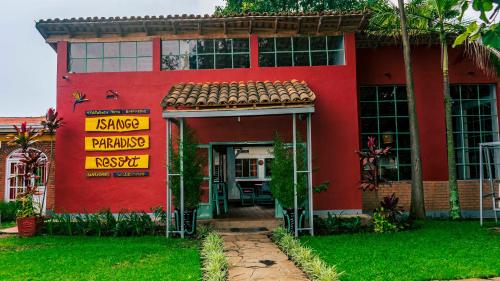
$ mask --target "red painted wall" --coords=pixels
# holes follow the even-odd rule
[[[332,184],[327,192],[315,195],[315,209],[361,209],[361,194],[358,189],[359,165],[355,151],[359,148],[358,126],[355,40],[353,34],[345,34],[346,66],[333,66],[260,68],[255,64],[257,57],[257,37],[251,36],[251,69],[194,70],[182,71],[160,71],[160,40],[155,38],[153,54],[153,72],[89,73],[67,74],[67,42],[59,42],[58,50],[57,107],[67,124],[57,133],[56,206],[57,211],[79,212],[85,210],[90,212],[109,207],[115,212],[123,208],[138,210],[147,210],[153,206],[165,204],[165,122],[161,116],[160,101],[174,83],[185,82],[269,80],[305,80],[317,96],[316,111],[312,119],[313,167],[320,169],[314,176],[315,183],[328,181]],[[151,108],[150,125],[150,176],[141,178],[86,178],[84,166],[85,156],[108,154],[131,154],[136,152],[84,152],[84,136],[101,135],[105,133],[85,133],[84,128],[85,111],[95,109],[114,109],[118,108]],[[275,130],[290,139],[292,124],[291,116],[243,118],[238,123],[237,118],[215,119],[192,119],[187,121],[196,129],[201,143],[217,141],[271,141]],[[72,111],[73,102],[72,93],[77,90],[85,94],[90,101],[79,105]],[[105,100],[105,92],[109,89],[117,90],[120,96],[118,100]],[[300,121],[301,127],[306,125]],[[68,75],[68,80],[62,79]]]
[[[438,46],[431,47],[412,47],[412,55],[417,113],[420,130],[420,138],[424,181],[440,181],[448,179],[447,168],[446,138],[445,131],[442,76],[440,65],[440,50]],[[357,49],[357,55],[358,81],[359,85],[406,84],[402,49],[395,47],[386,47],[373,49]],[[498,80],[494,77],[487,77],[478,69],[464,55],[463,49],[449,49],[449,68],[450,84],[470,84],[491,83],[496,84]],[[497,83],[497,101],[498,101],[499,88]]]

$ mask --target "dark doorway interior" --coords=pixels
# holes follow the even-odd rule
[[[270,175],[269,170],[269,166],[272,159],[271,147],[268,145],[216,145],[212,146],[212,196],[213,216],[217,219],[235,219],[254,220],[273,219],[275,216],[275,201],[270,190],[269,185]]]

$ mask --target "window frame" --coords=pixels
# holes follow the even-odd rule
[[[264,51],[258,50],[258,56],[259,54],[258,63],[259,67],[289,67],[304,66],[308,67],[315,66],[342,66],[346,65],[345,48],[345,37],[342,33],[342,35],[333,35],[325,36],[327,35],[317,36],[301,36],[279,37],[276,36],[272,37],[258,37],[259,42],[260,44],[260,39],[273,39],[273,51]],[[325,49],[311,49],[311,37],[325,37]],[[290,41],[291,50],[279,51],[277,49],[277,45],[276,38],[288,38]],[[308,50],[295,50],[294,45],[295,38],[308,38]],[[309,61],[309,65],[295,65],[295,54],[302,54],[307,52]],[[261,65],[260,55],[274,54],[274,66],[265,66]],[[313,65],[312,56],[313,53],[324,53],[326,57],[326,64]],[[291,54],[291,65],[282,66],[278,65],[278,54]],[[329,39],[334,37],[338,37],[342,38],[342,49],[329,49]],[[342,64],[329,64],[330,58],[330,53],[342,53]]]
[[[126,41],[104,42],[72,42],[68,44],[68,72],[79,73],[105,73],[128,72],[148,72],[153,71],[153,41]],[[71,49],[74,44],[85,44],[85,56],[82,58],[73,58],[71,53]],[[122,43],[135,43],[135,56],[122,56]],[[114,71],[104,71],[104,63],[106,59],[118,59],[118,70]],[[89,58],[88,55],[89,44],[99,44],[101,49],[101,57],[93,57]],[[118,44],[118,56],[105,56],[105,44],[111,44],[115,43]],[[141,43],[149,43],[151,48],[151,55],[139,55],[138,49],[139,51],[138,45]],[[122,59],[135,59],[135,70],[122,70]],[[142,58],[150,58],[151,68],[148,70],[138,70],[138,61]],[[85,71],[79,71],[75,72],[72,68],[73,60],[81,60],[85,61],[84,66]],[[101,63],[101,69],[98,71],[88,71],[88,62],[94,60],[99,60]]]
[[[258,160],[260,160],[257,158],[236,158],[235,161],[235,178],[238,179],[255,179],[259,178]],[[237,161],[239,161],[239,160],[243,161],[247,160],[249,162],[248,165],[248,175],[250,176],[238,176],[237,173]],[[253,160],[255,160],[255,176],[251,176],[252,167],[251,162]],[[243,170],[244,166],[242,162],[242,173],[244,174]]]
[[[469,162],[470,154],[477,150],[478,158],[479,160],[479,149],[480,148],[466,145],[469,141],[468,134],[477,134],[480,138],[479,143],[484,142],[485,134],[491,134],[492,138],[491,142],[500,140],[500,134],[498,118],[498,113],[496,92],[496,88],[494,84],[484,83],[479,83],[475,84],[450,84],[450,90],[457,86],[459,98],[458,100],[452,96],[452,122],[455,123],[458,117],[459,130],[451,129],[454,137],[454,145],[457,174],[457,178],[460,180],[474,180],[479,178],[479,176],[475,177],[470,176],[473,168],[475,167],[479,168],[480,163]],[[489,115],[484,114],[480,111],[476,114],[464,114],[463,101],[477,101],[478,110],[480,110],[482,103],[480,102],[488,101],[491,106],[491,114]],[[467,117],[474,117],[478,118],[478,122],[479,130],[466,130],[463,122],[467,122]],[[476,98],[470,99],[471,98],[462,99],[462,92],[464,87],[474,87],[476,91],[474,91]],[[489,87],[489,98],[481,98],[479,95],[479,86],[485,86]],[[491,118],[491,122],[492,130],[483,130],[482,128],[484,117]],[[453,103],[457,102],[459,100],[459,114],[454,113]],[[457,145],[456,136],[460,137],[460,146]]]
[[[391,148],[390,155],[395,156],[396,161],[394,164],[397,174],[396,179],[387,179],[393,181],[404,181],[411,180],[411,171],[407,178],[402,175],[403,172],[401,168],[409,169],[411,170],[411,157],[409,164],[401,164],[401,152],[411,153],[411,149],[410,146],[406,147],[401,147],[399,139],[399,135],[404,135],[409,136],[409,118],[408,111],[406,115],[398,115],[398,103],[403,102],[407,104],[408,100],[407,99],[399,99],[397,92],[398,88],[406,89],[406,86],[401,84],[394,84],[392,85],[363,85],[359,87],[359,92],[363,88],[374,88],[375,100],[362,100],[361,94],[358,95],[359,117],[359,123],[360,149],[363,151],[367,151],[364,147],[368,137],[371,136],[376,137],[376,144],[381,147],[384,146],[382,140],[384,133],[381,129],[381,119],[389,119],[394,120],[395,130],[392,134],[394,146]],[[376,116],[363,116],[361,107],[363,103],[372,103],[376,104]],[[367,120],[369,119],[376,119],[377,123],[376,132],[363,132],[362,124],[363,120]],[[389,87],[393,87],[394,98],[387,100],[380,100],[379,96],[380,88],[387,88]],[[380,104],[384,103],[392,104],[394,108],[394,115],[380,115]],[[400,131],[398,120],[403,120],[408,119],[408,132],[404,131]],[[378,166],[380,170],[384,167],[392,167],[389,165],[383,165]]]
[[[251,60],[250,56],[251,52],[251,46],[250,37],[236,37],[234,38],[214,38],[192,39],[172,39],[162,40],[160,44],[161,54],[160,53],[161,65],[161,71],[170,71],[189,70],[232,69],[250,68]],[[187,56],[189,61],[191,56],[195,56],[196,68],[190,69],[192,68],[184,69],[180,68],[173,69],[163,68],[163,61],[165,57],[175,57],[179,58]],[[179,52],[178,54],[163,54],[163,42],[167,42],[165,41],[176,42]],[[201,53],[198,52],[198,46],[200,41],[204,41],[207,40],[212,40],[213,52]],[[216,40],[230,40],[230,52],[217,52],[216,45]],[[181,41],[195,41],[195,51],[184,54],[181,53]],[[217,68],[217,56],[226,56],[231,55],[231,67]],[[213,56],[213,68],[200,68],[199,59],[200,56]],[[248,44],[248,52],[236,51],[234,49],[234,40],[247,40]],[[248,55],[248,67],[235,67],[235,55]]]

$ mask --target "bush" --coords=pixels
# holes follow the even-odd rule
[[[53,213],[46,219],[44,231],[50,235],[83,235],[106,236],[134,236],[153,235],[165,232],[160,223],[163,219],[165,212],[158,208],[153,209],[153,218],[148,214],[144,212],[131,212],[124,210],[119,212],[117,216],[114,216],[109,209],[106,209],[94,214],[82,214],[72,215],[65,213],[57,214]]]
[[[373,216],[374,226],[374,230],[376,233],[395,232],[407,229],[411,227],[411,221],[408,216],[404,214],[402,207],[398,206],[399,198],[395,196],[395,192],[391,196],[387,196],[382,199],[384,200],[380,202],[380,207],[375,210]]]
[[[222,281],[227,280],[228,267],[228,263],[227,259],[224,254],[223,240],[216,232],[212,232],[206,236],[202,244],[201,255],[203,266],[203,280],[212,281]]]
[[[2,222],[6,222],[15,221],[16,219],[16,215],[18,207],[18,202],[10,201],[12,202],[7,202],[1,201],[0,204],[0,217]]]
[[[332,266],[329,266],[323,261],[310,249],[301,245],[299,241],[292,236],[283,228],[277,228],[272,235],[272,239],[285,254],[312,280],[317,281],[338,281],[341,274],[337,272],[336,267]]]
[[[314,220],[314,225],[315,235],[329,235],[334,234],[355,233],[369,231],[367,226],[363,225],[360,217],[342,217],[341,215],[331,214],[329,212],[327,218],[316,217]]]

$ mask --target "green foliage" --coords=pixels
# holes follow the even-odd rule
[[[399,231],[399,227],[395,224],[391,222],[385,214],[384,209],[385,208],[381,207],[375,211],[373,215],[374,229],[375,233],[382,233],[395,232]]]
[[[273,195],[279,202],[283,208],[294,208],[294,192],[293,194],[294,184],[293,153],[292,149],[283,142],[277,133],[274,138],[273,149],[273,154],[274,158],[270,166],[271,173],[270,188]],[[299,207],[303,205],[307,197],[307,175],[304,173],[298,173],[297,178],[297,193],[298,205]],[[307,169],[305,153],[305,147],[298,142],[297,149],[297,170],[305,170]]]
[[[302,243],[308,245],[328,264],[335,264],[338,270],[347,272],[341,278],[346,281],[363,281],[367,280],[380,281],[397,281],[404,280],[408,281],[427,280],[453,280],[466,278],[500,276],[500,269],[498,261],[498,253],[500,253],[500,234],[492,232],[489,227],[481,228],[477,220],[463,221],[439,221],[427,220],[421,222],[421,228],[410,231],[403,231],[381,235],[376,233],[363,233],[347,235],[318,236],[312,237],[305,236],[300,239]]]
[[[344,217],[341,215],[332,214],[328,211],[328,216],[325,218],[318,217],[314,218],[314,225],[315,235],[329,235],[336,234],[355,233],[369,231],[368,227],[362,224],[361,218],[357,216],[353,217]]]
[[[288,233],[288,231],[283,228],[277,228],[272,234],[272,239],[285,254],[313,281],[334,281],[338,280],[342,273],[338,273],[335,266],[329,266],[323,261],[309,248],[302,246],[299,240],[296,239]]]
[[[18,218],[25,218],[34,217],[36,214],[36,212],[33,200],[33,196],[32,194],[28,194],[28,195],[21,197],[18,198],[19,205],[18,206],[16,216]]]
[[[203,166],[204,160],[198,152],[198,145],[195,133],[195,131],[184,122],[184,133],[183,142],[181,145],[179,137],[176,141],[177,149],[173,149],[173,145],[171,146],[172,164],[172,169],[171,173],[180,174],[180,166],[181,168],[179,150],[182,145],[183,151],[183,164],[184,186],[184,204],[185,208],[193,209],[197,208],[200,200],[201,184],[203,180]],[[180,177],[174,175],[171,179],[172,184],[171,186],[174,197],[174,205],[178,208],[180,205]]]
[[[4,222],[15,221],[16,217],[17,210],[19,206],[19,203],[14,201],[8,202],[0,201],[0,218],[1,222]]]
[[[85,280],[148,280],[197,281],[201,280],[199,249],[199,244],[198,240],[180,239],[174,239],[162,237],[126,237],[44,236],[38,236],[28,239],[20,239],[16,237],[9,237],[0,239],[0,263],[3,268],[0,272],[0,280],[60,280],[64,281]]]
[[[66,213],[57,214],[53,213],[45,220],[45,232],[50,235],[65,235],[69,236],[76,235],[103,236],[132,236],[155,235],[164,233],[164,228],[159,224],[162,220],[164,211],[156,209],[157,213],[153,213],[153,220],[149,214],[142,212],[129,212],[125,210],[119,212],[117,216],[114,216],[109,209],[106,209],[94,214],[88,214],[88,213],[73,215]]]
[[[203,243],[202,241],[201,254],[202,262],[203,280],[210,281],[222,281],[227,280],[228,268],[228,262],[225,256],[224,251],[224,247],[222,238],[215,232],[211,232],[205,237]]]
[[[225,0],[225,4],[222,6],[217,6],[215,13],[217,15],[228,15],[240,13],[246,13],[255,12],[260,13],[287,12],[291,13],[300,12],[312,12],[339,11],[362,10],[367,6],[366,1],[360,0]]]

